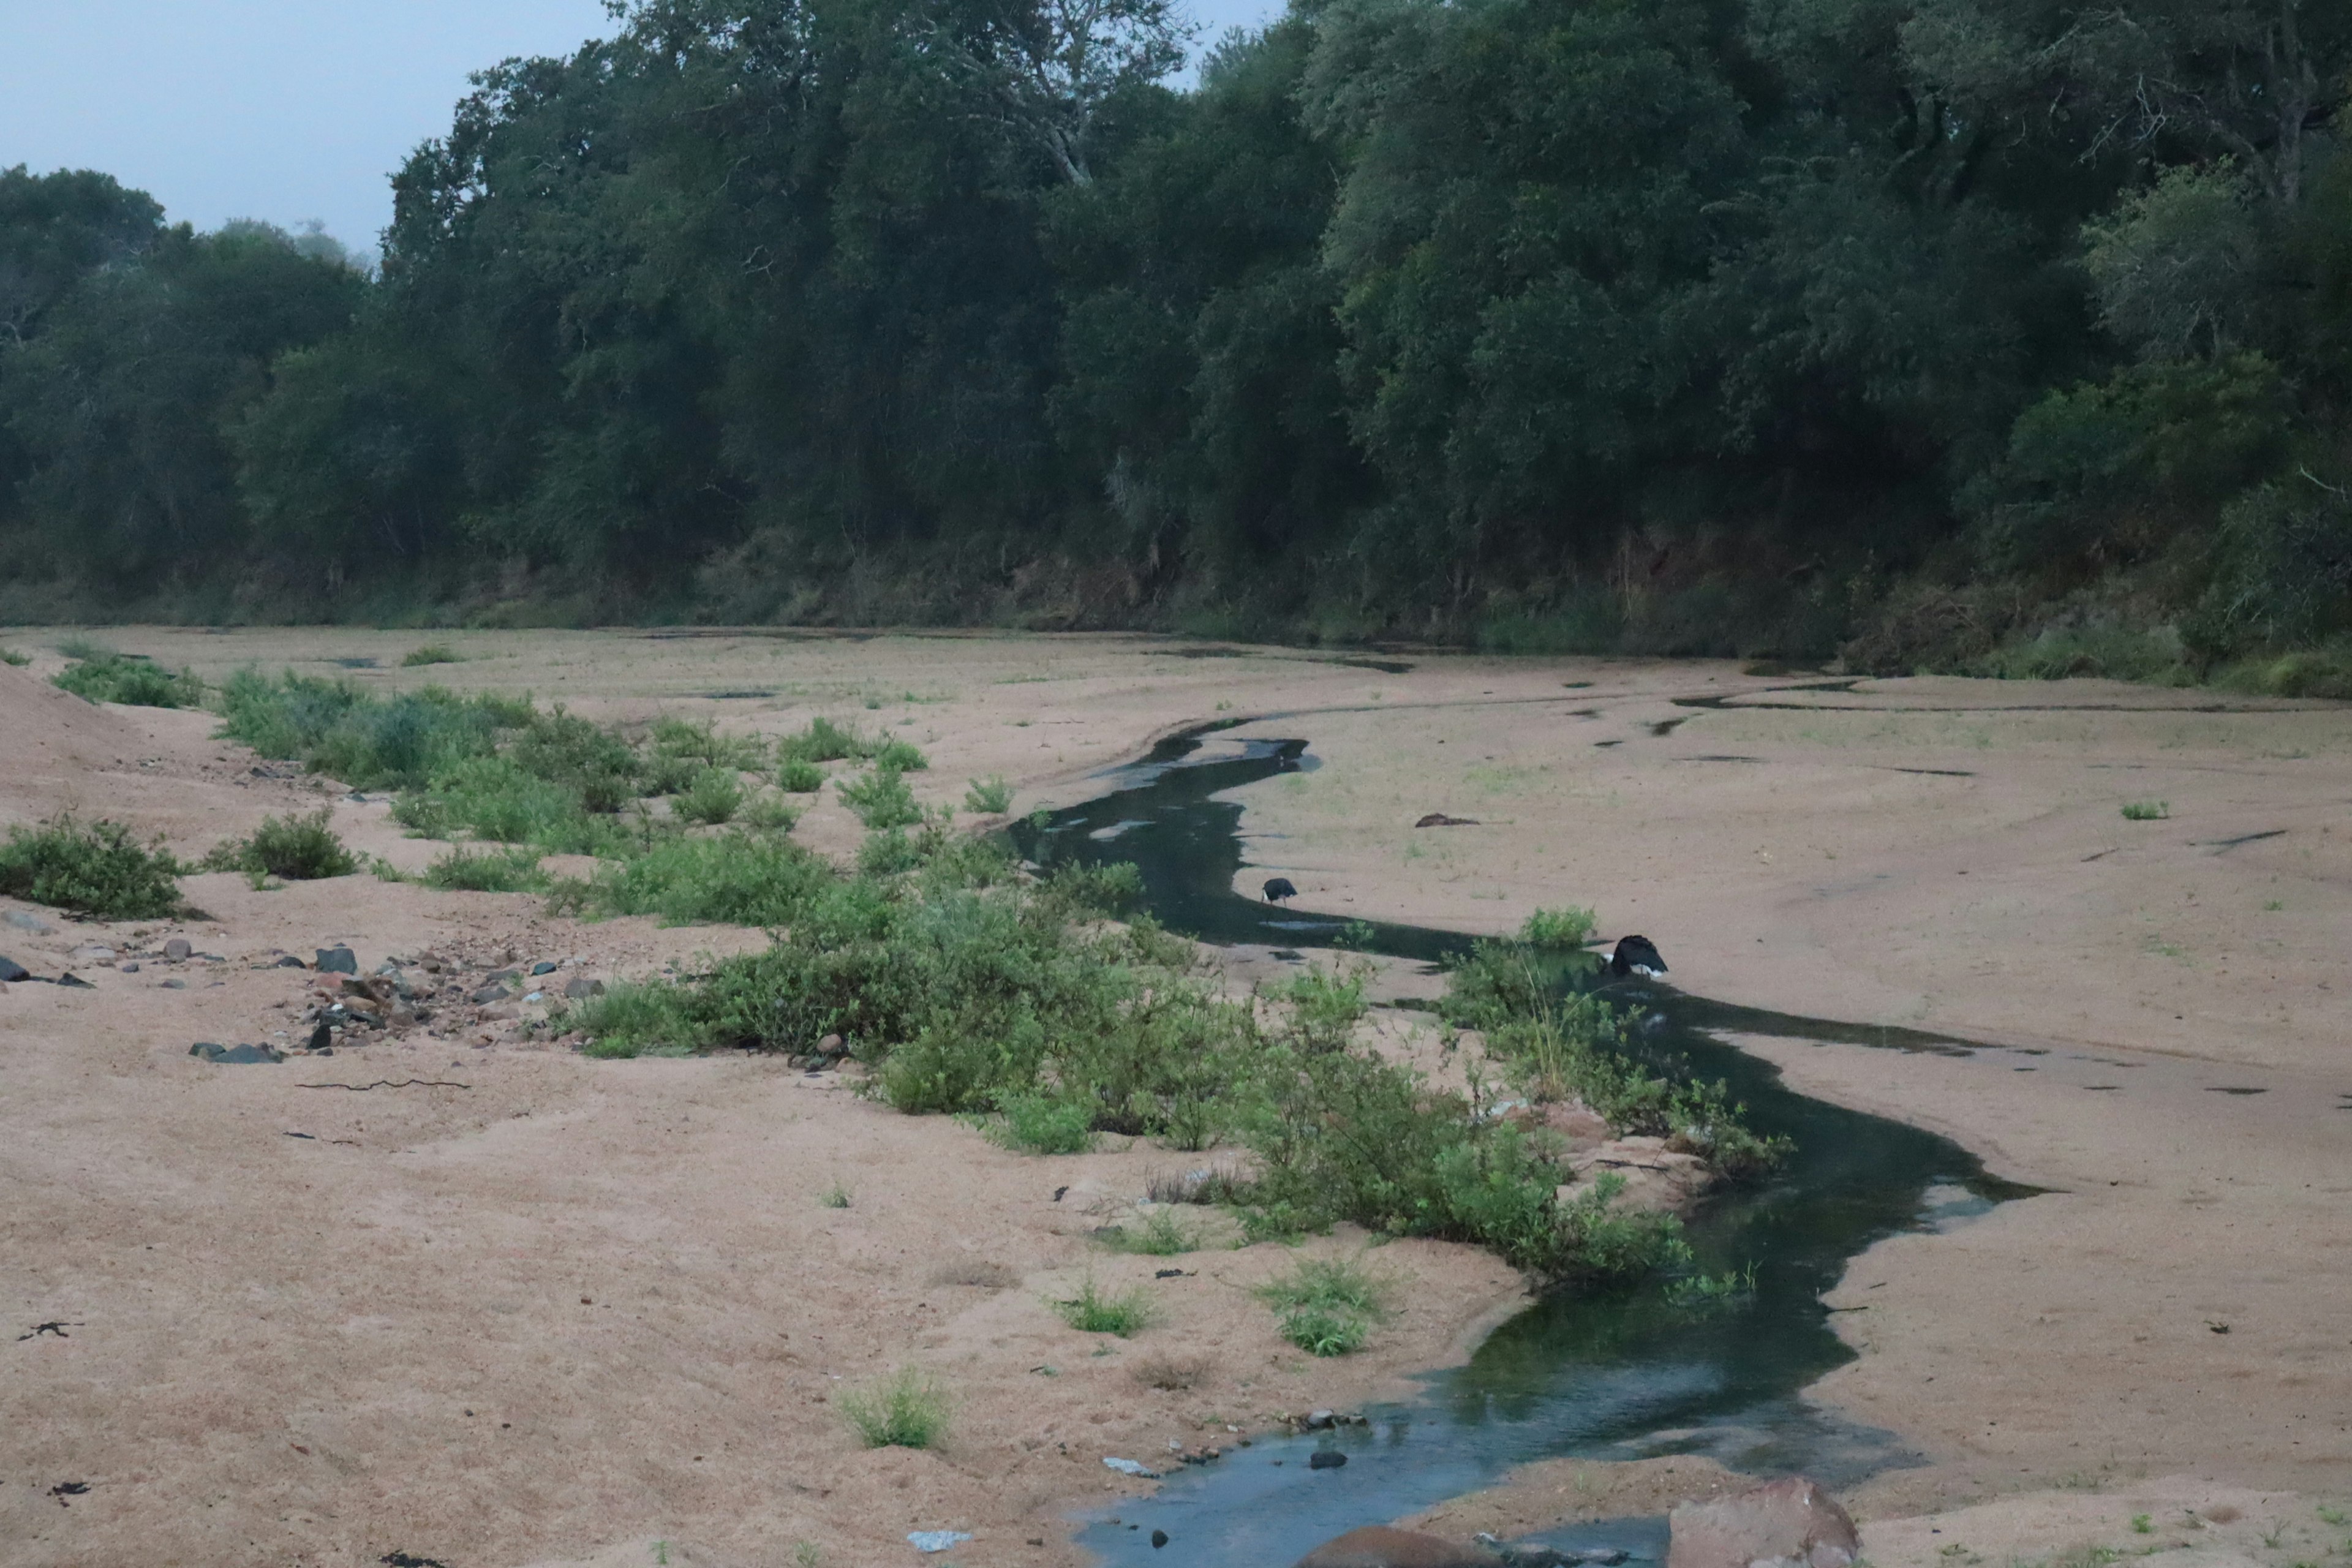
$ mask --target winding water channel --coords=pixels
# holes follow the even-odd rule
[[[1912,1049],[1968,1050],[1960,1042],[1713,1005],[1659,984],[1616,991],[1653,1014],[1644,1048],[1730,1082],[1760,1130],[1792,1136],[1798,1152],[1769,1184],[1715,1202],[1691,1220],[1690,1241],[1708,1271],[1754,1267],[1755,1294],[1746,1306],[1709,1315],[1671,1309],[1655,1287],[1616,1295],[1564,1295],[1538,1302],[1495,1331],[1465,1365],[1431,1375],[1421,1397],[1367,1410],[1370,1425],[1295,1438],[1262,1439],[1217,1464],[1171,1477],[1150,1500],[1129,1500],[1087,1525],[1079,1538],[1108,1562],[1192,1568],[1281,1568],[1319,1542],[1360,1524],[1381,1522],[1491,1483],[1515,1464],[1562,1455],[1610,1459],[1694,1452],[1760,1475],[1802,1470],[1835,1486],[1912,1458],[1895,1435],[1840,1423],[1800,1400],[1800,1391],[1853,1355],[1832,1331],[1821,1298],[1864,1247],[1895,1232],[1954,1224],[2015,1195],[1954,1142],[1911,1127],[1794,1094],[1773,1069],[1706,1032],[1729,1029]],[[1220,797],[1246,784],[1318,765],[1302,740],[1213,741],[1195,730],[1107,776],[1108,793],[1014,832],[1023,853],[1040,863],[1132,861],[1142,872],[1147,907],[1168,927],[1217,944],[1328,946],[1339,923],[1235,896],[1232,882],[1244,859],[1240,804]],[[1469,944],[1460,934],[1374,921],[1356,940],[1371,952],[1432,963]],[[1612,1545],[1663,1558],[1662,1520],[1570,1528],[1537,1539],[1559,1546]],[[1318,1447],[1346,1450],[1347,1466],[1313,1471],[1306,1461]],[[1161,1551],[1148,1544],[1155,1529],[1170,1537]],[[1672,932],[1653,932],[1672,959]]]

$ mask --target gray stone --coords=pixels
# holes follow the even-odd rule
[[[1336,1422],[1335,1413],[1328,1408],[1310,1411],[1300,1424],[1303,1428],[1308,1430],[1319,1430],[1332,1428]]]
[[[3,917],[10,926],[37,934],[50,934],[56,928],[27,911],[10,910]]]
[[[165,942],[162,951],[164,959],[171,962],[183,962],[188,959],[193,952],[192,944],[185,938],[174,937]]]
[[[471,1002],[480,1005],[488,1005],[505,1001],[513,994],[504,986],[499,984],[491,984],[471,994]]]
[[[5,956],[0,956],[0,984],[9,983],[25,980],[32,977],[27,970]]]
[[[1342,1468],[1348,1463],[1348,1457],[1345,1453],[1335,1450],[1319,1450],[1312,1455],[1309,1461],[1309,1468],[1316,1470]]]
[[[542,961],[532,964],[530,973],[535,977],[553,973],[559,966],[553,962]]]
[[[97,963],[112,963],[117,956],[114,950],[102,944],[90,943],[79,946],[72,950],[68,956],[75,962]]]
[[[280,1062],[284,1056],[267,1046],[243,1045],[226,1047],[211,1042],[200,1042],[191,1047],[189,1054],[209,1062],[225,1065],[245,1065]]]
[[[1809,1478],[1788,1477],[1740,1494],[1678,1506],[1670,1515],[1669,1568],[1849,1568],[1860,1552],[1859,1536],[1849,1514]]]
[[[92,984],[69,972],[61,974],[55,983],[58,987],[68,988],[94,989]]]
[[[1298,1561],[1295,1568],[1499,1568],[1503,1560],[1483,1550],[1427,1534],[1383,1526],[1371,1526],[1351,1531],[1313,1550]]]
[[[349,947],[339,946],[332,948],[316,950],[316,968],[320,972],[356,975],[358,972],[356,957]]]
[[[583,1000],[604,994],[605,987],[602,981],[581,976],[573,978],[566,982],[562,989],[563,995],[570,1000]]]
[[[135,961],[129,961],[117,965],[119,972],[126,973],[137,973],[142,972],[142,964]]]
[[[273,967],[302,969],[306,967],[299,958],[289,954],[278,958]]]

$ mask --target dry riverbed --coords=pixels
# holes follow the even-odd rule
[[[241,666],[536,695],[602,721],[674,714],[774,733],[824,713],[913,740],[933,758],[918,795],[953,803],[975,775],[1014,781],[1018,812],[1092,794],[1091,775],[1181,724],[1278,713],[1241,732],[1305,737],[1324,766],[1242,791],[1255,876],[1289,875],[1307,908],[1495,932],[1567,901],[1657,940],[1687,990],[1737,1004],[1941,1032],[1986,1047],[1960,1057],[1745,1037],[1805,1090],[1945,1131],[2009,1178],[2053,1190],[1947,1235],[1897,1237],[1864,1256],[1832,1298],[1858,1357],[1813,1393],[1926,1453],[1852,1498],[1873,1561],[1965,1567],[2089,1546],[2293,1564],[2344,1546],[2319,1512],[2352,1494],[2352,1162],[2342,954],[2352,903],[2352,724],[2342,708],[2087,683],[1867,682],[1837,690],[1731,666],[1404,656],[1411,668],[1142,637],[876,637],[533,632],[445,634],[465,663],[402,670],[414,633],[124,631],[111,641],[215,679]],[[553,962],[560,976],[642,976],[761,940],[732,930],[555,920],[527,896],[438,893],[359,878],[260,892],[222,874],[186,884],[206,922],[0,927],[0,953],[96,988],[16,984],[0,996],[0,1297],[21,1321],[0,1336],[0,1519],[13,1563],[369,1564],[402,1552],[466,1568],[563,1562],[743,1563],[912,1562],[908,1531],[970,1530],[964,1563],[1077,1563],[1065,1516],[1140,1487],[1099,1462],[1232,1443],[1286,1411],[1362,1403],[1461,1354],[1520,1294],[1508,1270],[1468,1248],[1415,1242],[1375,1253],[1403,1309],[1359,1357],[1316,1363],[1282,1342],[1249,1288],[1291,1261],[1277,1247],[1154,1258],[1109,1254],[1090,1233],[1131,1215],[1150,1174],[1198,1161],[1146,1146],[1049,1160],[1003,1152],[952,1121],[899,1117],[818,1076],[764,1060],[591,1062],[470,1006],[392,1042],[257,1068],[203,1064],[187,1046],[289,1036],[315,977],[271,963],[340,941],[362,958],[448,956],[452,979]],[[412,870],[432,855],[384,816],[214,740],[207,715],[87,706],[45,687],[54,633],[0,637],[40,659],[0,679],[0,824],[71,809],[119,816],[190,857],[274,814],[330,803],[348,840]],[[1600,1507],[1641,1512],[1720,1479],[1538,1466],[1477,1506],[1523,1529]],[[949,1442],[935,1453],[860,1449],[837,1413],[841,1393],[901,1365],[936,1373],[957,1398]],[[1049,1307],[1092,1277],[1153,1291],[1160,1321],[1131,1341],[1076,1333]],[[845,853],[859,830],[828,795],[797,834]]]

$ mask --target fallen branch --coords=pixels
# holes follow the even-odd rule
[[[356,1092],[366,1092],[378,1088],[443,1087],[469,1089],[474,1086],[447,1080],[421,1080],[413,1079],[397,1081],[381,1080],[363,1086],[338,1083],[298,1084],[298,1088],[318,1089],[342,1089]]]

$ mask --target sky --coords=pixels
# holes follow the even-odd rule
[[[600,0],[0,0],[0,167],[100,169],[162,201],[170,218],[209,229],[233,218],[257,218],[293,228],[314,219],[355,250],[371,251],[390,217],[389,174],[417,143],[446,132],[469,72],[514,55],[562,54],[612,26]],[[1257,25],[1278,9],[1277,0],[1192,0],[1203,43],[1234,25]]]

